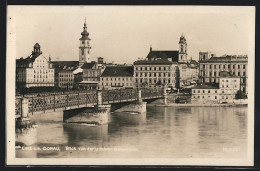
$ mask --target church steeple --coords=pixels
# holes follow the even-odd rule
[[[178,61],[181,62],[185,62],[186,64],[187,60],[187,44],[185,36],[184,37],[183,32],[180,38],[179,45],[179,57]]]
[[[87,63],[91,62],[90,57],[90,51],[91,47],[89,43],[91,39],[89,37],[89,33],[87,32],[86,19],[85,17],[85,19],[83,28],[83,32],[81,34],[81,38],[78,40],[80,40],[79,53],[79,64],[81,65],[85,63],[86,61]]]

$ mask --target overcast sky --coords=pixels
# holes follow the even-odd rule
[[[168,6],[9,6],[8,11],[9,24],[11,25],[16,41],[16,58],[27,57],[33,49],[33,45],[37,42],[41,45],[41,49],[44,56],[49,57],[50,54],[53,60],[78,60],[79,52],[78,48],[85,16],[87,23],[87,29],[90,35],[91,40],[90,45],[92,46],[91,53],[91,60],[95,60],[99,56],[104,57],[105,61],[119,63],[132,63],[140,57],[146,58],[151,44],[154,50],[178,50],[178,42],[182,32],[185,36],[188,44],[188,58],[198,59],[198,55],[200,51],[209,51],[219,56],[226,54],[239,55],[252,54],[254,46],[254,7],[228,7]]]

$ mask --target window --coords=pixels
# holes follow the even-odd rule
[[[217,99],[217,96],[215,96],[215,99]]]
[[[208,90],[208,93],[210,93],[210,90]]]
[[[240,76],[240,72],[238,72],[238,76]]]
[[[228,99],[228,96],[226,96],[226,99]]]
[[[204,93],[205,93],[204,89],[203,92]]]
[[[138,77],[138,73],[136,73],[136,77]]]
[[[243,76],[245,76],[245,72],[243,72]]]
[[[196,93],[196,90],[193,90],[193,93]]]
[[[240,69],[240,65],[238,65],[238,69]]]
[[[223,69],[225,69],[225,65],[223,65]]]
[[[212,65],[210,65],[209,68],[212,69]]]
[[[216,69],[216,65],[214,65],[214,69]]]
[[[221,69],[221,65],[219,65],[219,69]]]
[[[145,67],[145,70],[147,70],[147,67]]]
[[[233,65],[233,69],[235,69],[235,65]]]
[[[230,69],[230,65],[228,65],[228,69]]]
[[[198,90],[198,93],[200,93],[200,90]]]
[[[81,49],[81,55],[84,55],[84,49]]]
[[[245,65],[243,65],[243,69],[245,69]]]
[[[85,41],[82,41],[82,44],[85,44]]]

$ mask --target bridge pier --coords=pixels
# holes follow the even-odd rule
[[[16,122],[15,124],[16,128],[20,129],[25,128],[27,128],[31,126],[30,123],[30,119],[28,113],[28,99],[26,98],[22,98],[21,109],[21,116],[17,118],[16,117]]]
[[[139,100],[135,103],[132,103],[122,107],[119,109],[115,110],[115,112],[130,112],[141,113],[145,113],[146,111],[146,104],[148,103],[144,102],[143,103],[142,96],[142,91],[140,90],[138,90],[138,96],[137,100]]]
[[[112,105],[103,105],[102,102],[102,92],[103,91],[99,90],[97,92],[97,105],[93,107],[85,107],[76,109],[66,110],[63,111],[63,122],[68,123],[78,123],[93,124],[98,125],[107,124],[108,122],[108,116],[110,112],[111,106]]]

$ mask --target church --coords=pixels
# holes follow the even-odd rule
[[[134,63],[135,67],[136,85],[137,87],[141,87],[146,84],[152,87],[158,85],[166,85],[171,88],[180,88],[191,83],[192,82],[197,81],[198,75],[198,63],[192,59],[188,61],[187,45],[188,47],[187,41],[184,35],[182,34],[179,41],[179,50],[154,50],[150,46],[150,50],[145,60],[139,60]],[[142,75],[147,75],[152,77],[150,78],[142,78]],[[164,68],[167,70],[160,70]]]

